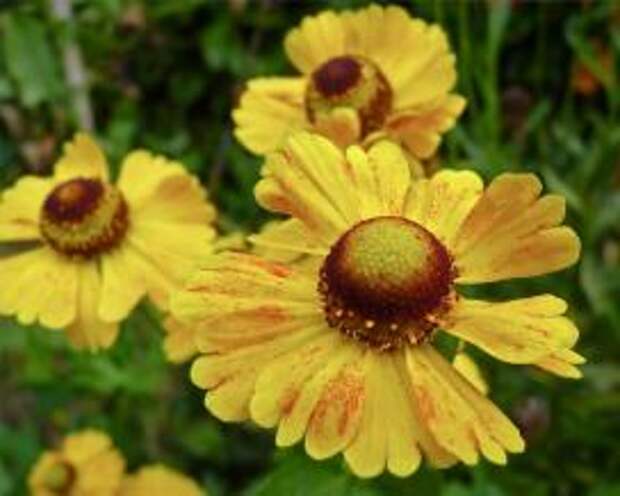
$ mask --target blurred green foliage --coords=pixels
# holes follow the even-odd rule
[[[270,435],[253,427],[221,424],[203,409],[201,395],[187,381],[187,368],[166,365],[161,349],[161,332],[156,312],[144,303],[124,325],[121,341],[110,351],[96,356],[70,351],[61,334],[38,328],[21,328],[9,320],[0,320],[0,494],[24,494],[27,471],[41,450],[59,440],[65,432],[86,426],[102,427],[112,435],[132,466],[159,460],[185,471],[204,483],[212,495],[279,496],[367,496],[413,494],[449,496],[508,496],[527,492],[528,496],[619,496],[620,492],[620,138],[617,62],[620,51],[620,4],[614,0],[530,3],[491,0],[487,2],[415,1],[405,4],[411,11],[446,28],[457,54],[460,90],[469,100],[467,113],[442,146],[441,166],[476,169],[488,179],[503,171],[532,171],[542,176],[548,190],[567,196],[570,222],[583,238],[583,259],[577,268],[530,281],[489,285],[477,291],[494,299],[550,291],[568,300],[584,335],[577,349],[589,359],[582,382],[563,381],[533,370],[502,365],[478,355],[491,383],[492,398],[517,421],[529,439],[529,451],[511,459],[506,469],[487,464],[438,472],[425,469],[403,481],[390,476],[363,482],[349,475],[340,459],[317,464],[297,449],[277,451]],[[59,19],[53,8],[67,1],[2,1],[0,10],[0,186],[10,185],[20,174],[48,174],[63,141],[89,122],[88,107],[92,108],[96,133],[115,167],[129,149],[143,146],[179,159],[207,185],[220,210],[220,230],[255,230],[266,218],[251,197],[260,162],[233,141],[229,116],[247,77],[291,72],[280,43],[286,31],[305,15],[322,9],[363,6],[368,2],[341,0],[305,2],[228,0],[74,0],[72,17]],[[84,88],[70,76],[67,60],[78,46],[88,75]],[[586,92],[579,78],[591,83]]]

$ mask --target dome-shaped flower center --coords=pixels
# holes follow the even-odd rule
[[[354,338],[385,350],[398,348],[407,343],[413,344],[422,342],[429,337],[433,328],[432,315],[442,310],[451,292],[454,272],[450,256],[442,244],[427,230],[415,222],[399,217],[379,217],[361,222],[348,231],[334,244],[321,269],[319,290],[324,300],[326,318],[329,325]]]
[[[40,219],[40,228],[42,236],[54,250],[68,256],[91,257],[114,248],[124,237],[129,225],[127,205],[120,191],[113,186],[98,179],[88,178],[75,178],[62,183],[55,187],[46,198],[42,207]]]
[[[58,462],[51,466],[45,473],[43,483],[46,489],[52,493],[60,495],[69,494],[72,486],[75,480],[75,469],[69,464],[65,462]]]
[[[356,110],[360,120],[363,136],[381,127],[392,107],[392,91],[386,78],[377,66],[366,58],[359,56],[346,55],[333,58],[325,62],[312,73],[307,87],[305,99],[307,113],[310,120],[314,122],[323,114],[328,114],[332,110],[339,107],[347,107]]]

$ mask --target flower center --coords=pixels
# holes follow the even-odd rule
[[[314,71],[310,78],[306,91],[305,100],[308,117],[314,123],[319,116],[330,113],[334,109],[340,107],[348,107],[356,110],[361,124],[362,132],[364,136],[381,127],[392,107],[392,91],[386,78],[377,66],[372,62],[364,57],[348,55],[332,58],[324,63]]]
[[[321,268],[319,290],[323,298],[325,315],[329,325],[348,336],[383,350],[397,349],[406,344],[418,344],[429,338],[435,326],[433,316],[445,309],[451,293],[454,271],[451,259],[443,245],[427,230],[413,221],[398,217],[379,217],[361,222],[345,233],[332,247]]]
[[[54,250],[64,255],[90,258],[116,247],[124,237],[129,225],[127,205],[120,191],[113,186],[98,179],[88,178],[74,178],[58,185],[47,196],[42,207],[40,219],[40,229],[42,236]]]
[[[75,480],[75,470],[72,466],[65,462],[58,462],[48,469],[45,474],[43,482],[46,489],[48,490],[53,494],[69,494],[72,485]]]

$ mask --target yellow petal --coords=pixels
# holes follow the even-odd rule
[[[293,64],[303,73],[310,73],[325,61],[336,56],[344,54],[346,49],[346,35],[341,17],[332,11],[325,11],[315,16],[304,18],[300,26],[290,31],[285,38],[284,44],[287,55]]]
[[[331,355],[337,350],[342,338],[337,332],[333,332],[326,327],[325,332],[288,353],[272,361],[261,371],[255,386],[255,393],[251,400],[250,409],[252,419],[261,426],[270,428],[275,427],[283,416],[289,415],[305,384],[311,378],[328,362]]]
[[[360,477],[374,477],[380,474],[385,470],[388,453],[388,434],[398,426],[386,423],[386,417],[390,415],[388,404],[384,403],[386,396],[381,394],[381,389],[389,387],[386,383],[383,383],[384,375],[381,369],[389,365],[381,362],[380,356],[369,350],[365,355],[364,359],[365,393],[362,418],[356,435],[344,453],[346,461],[353,472]],[[405,438],[407,431],[401,431],[401,436]],[[411,444],[411,451],[415,450],[415,443]]]
[[[101,292],[98,312],[101,319],[110,322],[117,322],[127,317],[132,310],[146,293],[146,286],[144,280],[147,268],[135,251],[124,246],[105,254],[101,259]]]
[[[362,218],[367,218],[386,215],[401,215],[411,179],[409,165],[404,155],[398,146],[388,141],[380,141],[371,147],[367,154],[360,147],[350,147],[347,151],[346,156],[351,165],[354,178],[357,188],[356,194],[359,196],[360,212]]]
[[[218,325],[208,325],[209,332],[204,336],[205,347],[209,341],[217,342],[219,346],[235,346],[237,340],[256,342],[271,338],[297,324],[300,318],[306,322],[309,318],[322,322],[322,314],[318,308],[319,298],[315,288],[316,281],[284,265],[247,254],[233,253],[222,253],[201,262],[200,268],[187,283],[184,290],[175,294],[171,301],[171,308],[174,316],[185,323],[209,323],[218,318]],[[199,335],[198,344],[204,340]]]
[[[481,194],[483,186],[481,178],[475,173],[471,171],[457,171],[446,169],[435,174],[432,178],[415,181],[412,185],[406,201],[405,216],[417,222],[433,233],[448,249],[452,248],[456,236],[462,223],[473,207]]]
[[[586,362],[585,358],[571,350],[567,349],[561,349],[539,360],[535,365],[544,370],[565,378],[579,379],[583,377],[583,373],[575,365],[580,365]]]
[[[495,303],[477,300],[459,299],[455,305],[441,320],[440,324],[446,331],[479,347],[496,358],[511,363],[532,364],[560,349],[573,346],[578,337],[578,331],[574,324],[563,315],[566,310],[566,303],[559,298],[549,295],[543,295],[534,297],[519,299],[501,303]]]
[[[112,448],[112,442],[108,435],[100,431],[92,429],[88,429],[68,436],[64,439],[62,450],[63,454],[68,460],[77,465],[81,464],[100,453]]]
[[[306,80],[301,78],[262,78],[249,81],[247,88],[241,97],[239,106],[234,110],[232,114],[236,127],[234,132],[237,139],[249,150],[257,154],[265,154],[273,151],[284,144],[286,138],[293,132],[302,130],[308,127],[304,104]]]
[[[367,396],[366,368],[364,367],[362,355],[355,350],[347,363],[343,364],[337,372],[324,384],[323,389],[314,405],[308,422],[305,441],[305,447],[308,454],[315,459],[324,459],[332,456],[346,448],[357,432]],[[303,392],[298,401],[303,402]]]
[[[482,394],[487,395],[489,390],[488,384],[475,361],[465,352],[458,352],[455,356],[452,363],[453,367],[478,390]]]
[[[423,159],[431,157],[436,151],[441,139],[441,134],[454,126],[457,119],[465,108],[466,102],[463,97],[456,95],[447,95],[439,102],[425,107],[408,109],[392,114],[386,124],[387,132],[392,138],[403,143],[406,148],[415,156]]]
[[[343,403],[330,406],[324,402],[329,398],[330,392],[337,391],[343,392],[344,385],[339,383],[338,378],[347,365],[357,362],[361,356],[359,348],[345,341],[341,341],[324,365],[314,376],[307,381],[286,413],[284,411],[277,430],[276,441],[277,446],[290,446],[301,440],[307,430],[312,430],[311,441],[306,440],[306,451],[315,458],[323,458],[343,449],[349,441],[354,429],[357,417],[343,417],[343,430],[339,435],[332,430],[333,424],[326,425],[322,422],[326,419],[331,422],[338,417],[338,413],[344,415]],[[357,392],[359,383],[358,379],[353,379],[354,388]],[[317,415],[313,413],[318,406]],[[309,423],[314,423],[311,429]]]
[[[575,263],[579,256],[580,248],[579,239],[573,231],[566,227],[556,227],[564,220],[565,202],[561,196],[549,195],[539,198],[542,187],[538,179],[531,174],[503,174],[494,180],[488,187],[463,223],[454,243],[453,253],[459,273],[458,283],[479,283],[519,277],[529,277],[544,274],[565,268]]]
[[[505,452],[521,452],[524,448],[524,443],[516,427],[487,399],[453,369],[450,364],[429,345],[422,345],[407,350],[407,363],[413,388],[413,393],[419,405],[422,418],[437,440],[442,446],[467,464],[477,464],[480,452],[493,463],[505,463]]]
[[[215,416],[225,421],[240,421],[249,418],[249,404],[254,391],[257,375],[274,359],[300,346],[303,342],[316,336],[324,330],[322,326],[318,328],[300,328],[265,342],[243,346],[220,353],[203,356],[196,359],[192,365],[191,374],[192,382],[197,386],[208,391],[205,400],[205,405]]]
[[[307,133],[298,133],[290,138],[283,150],[269,156],[265,165],[265,178],[257,184],[255,192],[258,202],[267,209],[291,215],[297,218],[324,243],[330,246],[340,234],[359,219],[358,207],[352,182],[351,171],[342,152],[325,138]]]
[[[150,465],[141,468],[138,472],[125,478],[117,496],[205,496],[206,493],[192,479],[177,471],[162,465]]]
[[[47,195],[51,190],[53,186],[52,180],[33,176],[26,176],[17,181],[13,187],[3,192],[0,196],[0,241],[22,241],[40,239],[39,224],[39,217],[42,206]]]
[[[78,133],[74,136],[73,141],[69,142],[64,145],[64,153],[60,160],[55,164],[54,179],[57,181],[62,181],[77,177],[91,177],[100,178],[107,182],[108,178],[108,168],[106,160],[100,148],[97,144],[88,134],[82,133]]]
[[[361,136],[361,123],[357,111],[348,107],[338,107],[329,112],[324,112],[316,116],[314,124],[314,130],[320,134],[330,139],[333,143],[341,148],[345,148],[358,142]]]
[[[43,247],[12,256],[0,258],[0,272],[5,282],[0,289],[0,314],[15,315],[21,324],[31,324],[38,320],[42,325],[52,328],[63,328],[72,322],[76,316],[77,292],[77,265],[71,261],[59,256],[47,247]]]
[[[192,325],[184,324],[171,317],[167,317],[163,323],[163,327],[166,334],[163,345],[164,352],[168,360],[174,363],[181,363],[188,360],[198,353],[198,350],[195,341],[195,329],[196,325]]]
[[[178,225],[183,224],[209,224],[215,219],[215,209],[208,201],[207,194],[200,184],[197,178],[188,173],[182,164],[142,150],[138,150],[129,154],[123,162],[118,182],[118,186],[124,194],[129,204],[132,223],[137,224],[149,223]]]
[[[249,241],[255,245],[254,252],[271,260],[278,261],[288,262],[293,260],[301,255],[309,254],[322,256],[326,256],[328,252],[326,248],[318,243],[312,243],[312,233],[306,229],[303,223],[297,219],[292,218],[279,222],[273,222],[266,225],[258,234],[248,237]]]
[[[91,351],[108,348],[115,342],[119,331],[119,322],[106,322],[100,319],[97,311],[101,292],[101,278],[96,263],[83,263],[78,265],[78,309],[75,321],[67,329],[67,335],[72,344],[79,349],[87,349]]]

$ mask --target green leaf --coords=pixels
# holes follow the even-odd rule
[[[39,19],[20,14],[6,16],[4,26],[5,39],[4,48],[8,72],[17,84],[21,101],[25,106],[30,107],[56,99],[62,92],[62,86],[59,76],[59,70],[56,56],[47,38],[45,25]]]

